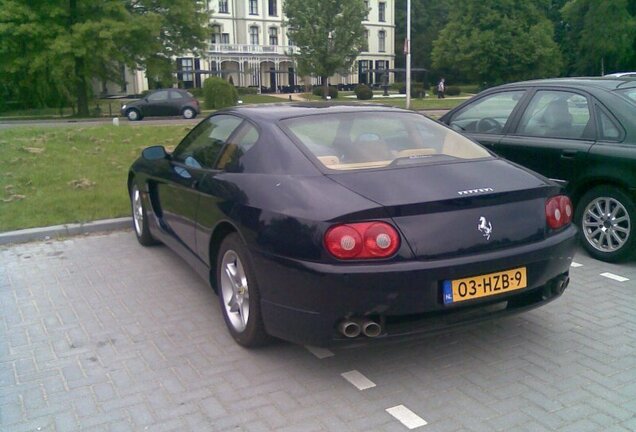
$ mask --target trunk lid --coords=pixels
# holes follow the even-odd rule
[[[345,187],[385,207],[417,258],[436,259],[447,256],[469,254],[498,249],[538,241],[546,237],[545,199],[558,192],[559,188],[535,174],[501,159],[486,160],[369,171],[364,171],[330,174],[330,178]]]

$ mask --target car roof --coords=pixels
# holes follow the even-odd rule
[[[611,91],[621,88],[629,88],[636,87],[636,79],[628,77],[570,77],[568,78],[559,78],[532,80],[512,83],[503,85],[495,88],[522,87],[535,86],[547,86],[562,87],[564,86],[584,89],[595,88]]]
[[[216,112],[219,113],[230,113],[239,115],[256,120],[271,121],[281,120],[287,118],[315,115],[328,114],[337,114],[363,112],[390,112],[413,113],[413,111],[406,110],[390,106],[375,104],[353,103],[334,103],[313,102],[309,103],[284,103],[262,104],[236,106]]]

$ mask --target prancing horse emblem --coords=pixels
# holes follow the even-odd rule
[[[489,222],[487,222],[486,218],[482,216],[479,219],[478,229],[483,235],[488,240],[489,240],[492,232],[492,224]]]

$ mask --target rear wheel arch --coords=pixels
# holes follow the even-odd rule
[[[216,285],[216,267],[218,259],[218,252],[223,241],[230,233],[239,233],[235,226],[228,222],[220,222],[215,228],[210,239],[209,248],[209,258],[210,272],[209,277],[210,283],[215,292],[218,294],[218,288]]]
[[[618,179],[612,178],[590,178],[576,185],[569,194],[575,207],[577,206],[581,198],[589,191],[597,187],[604,186],[616,188],[629,195],[633,195],[627,185],[622,182]]]

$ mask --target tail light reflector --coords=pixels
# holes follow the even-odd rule
[[[383,222],[365,222],[363,223],[357,223],[336,225],[329,228],[325,234],[324,239],[325,246],[329,253],[339,259],[362,259],[385,258],[392,256],[397,250],[400,244],[400,238],[398,233],[395,228],[388,224]]]
[[[573,214],[573,209],[571,201],[566,195],[560,195],[551,198],[546,201],[545,212],[546,210],[546,219],[548,226],[552,229],[558,229],[571,223]]]

